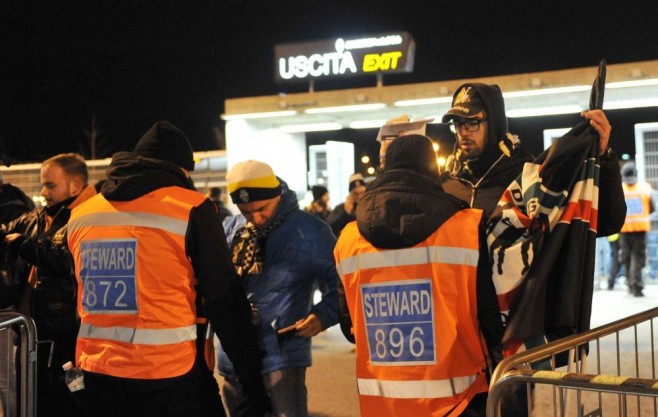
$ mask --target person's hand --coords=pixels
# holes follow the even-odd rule
[[[311,313],[305,319],[299,320],[296,324],[296,335],[303,337],[312,337],[317,335],[323,330],[321,321],[315,314]]]
[[[23,234],[17,233],[11,233],[7,235],[6,235],[4,239],[4,245],[10,249],[11,250],[17,250],[22,244],[26,239],[26,238]]]
[[[356,203],[356,199],[352,193],[350,193],[346,198],[344,206],[345,210],[348,214],[352,214],[354,210]]]
[[[600,138],[599,155],[603,155],[608,145],[609,140],[611,131],[611,126],[605,114],[602,110],[592,110],[586,111],[581,113],[581,116],[589,120],[591,125],[598,133]]]
[[[4,243],[7,245],[9,245],[16,240],[20,238],[21,234],[19,233],[11,233],[7,235],[6,235],[4,239]]]

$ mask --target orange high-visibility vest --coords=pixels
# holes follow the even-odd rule
[[[83,370],[124,378],[159,379],[180,376],[191,370],[196,357],[197,319],[195,300],[196,294],[193,269],[185,250],[185,238],[191,209],[203,203],[205,197],[199,193],[179,187],[164,187],[131,201],[108,201],[100,194],[73,210],[68,226],[68,243],[75,261],[75,270],[78,283],[78,310],[82,321],[76,345],[76,360]]]
[[[408,248],[385,250],[377,249],[361,236],[355,222],[349,223],[341,233],[334,252],[338,271],[344,286],[356,341],[356,372],[362,417],[405,417],[459,415],[475,394],[488,391],[485,373],[487,361],[477,319],[476,279],[479,250],[478,226],[482,215],[482,210],[468,209],[459,211],[423,242]]]
[[[648,183],[638,183],[631,185],[622,183],[627,210],[625,222],[620,233],[646,232],[650,230],[650,219],[651,195],[652,189]]]

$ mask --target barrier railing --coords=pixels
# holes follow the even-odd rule
[[[501,410],[501,399],[508,396],[512,387],[524,384],[529,400],[528,414],[534,417],[547,416],[571,416],[588,417],[618,415],[623,416],[658,416],[658,385],[656,365],[657,355],[655,339],[658,313],[658,307],[576,335],[570,336],[514,355],[503,360],[493,372],[487,405],[487,417],[505,416],[505,410]],[[567,365],[559,366],[559,357],[569,357]]]
[[[8,336],[13,331],[17,332],[18,336],[18,347],[20,354],[18,358],[19,362],[15,367],[20,373],[20,384],[18,387],[18,398],[12,398],[16,393],[10,391],[4,392],[3,398],[13,401],[18,400],[19,408],[21,417],[34,417],[36,414],[36,377],[37,355],[37,340],[36,329],[33,321],[22,313],[11,310],[0,311],[0,331],[8,332]],[[15,355],[13,349],[7,349],[6,354],[7,358],[0,358],[7,364],[6,381],[10,382],[10,379],[16,377],[9,370],[13,368]],[[8,344],[12,346],[14,345],[13,337],[7,337]],[[6,409],[3,403],[3,410]]]

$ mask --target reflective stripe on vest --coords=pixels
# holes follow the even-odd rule
[[[468,389],[474,382],[478,375],[472,375],[440,380],[424,380],[408,381],[367,379],[361,378],[357,379],[358,390],[360,395],[374,396],[390,398],[412,399],[429,398],[444,398],[453,396],[461,393]]]
[[[152,329],[121,327],[104,327],[96,326],[86,323],[82,323],[77,337],[109,340],[133,344],[152,345],[162,345],[186,342],[191,341],[196,339],[196,325],[182,327],[178,328],[160,329]]]
[[[407,248],[377,252],[363,253],[341,260],[337,266],[340,275],[344,275],[353,273],[357,270],[365,270],[375,268],[381,268],[414,265],[430,263],[440,263],[458,265],[477,266],[479,255],[478,250],[465,248],[441,246],[429,246],[425,247]]]
[[[93,213],[85,215],[75,219],[68,224],[68,231],[74,231],[82,227],[117,226],[131,226],[148,227],[163,230],[181,236],[185,236],[188,224],[187,221],[175,219],[167,216],[141,212],[119,212],[111,213],[105,212],[103,213]]]

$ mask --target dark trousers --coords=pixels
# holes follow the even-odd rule
[[[475,395],[466,408],[460,415],[460,417],[486,417],[486,405],[488,393],[480,393]]]
[[[628,281],[629,291],[634,294],[642,291],[643,287],[642,270],[646,263],[646,232],[636,232],[634,233],[621,233],[619,238],[622,263],[626,271]]]
[[[533,402],[534,386],[526,384],[515,384],[507,387],[503,392],[501,399],[501,413],[503,417],[527,417],[529,416],[533,406]],[[530,408],[528,401],[528,394],[530,394]]]
[[[37,417],[78,417],[82,414],[75,400],[64,381],[64,372],[61,366],[68,361],[74,361],[76,340],[77,334],[66,334],[64,335],[43,335],[43,339],[39,339],[37,354],[37,389],[36,393],[37,405]],[[20,346],[16,353],[16,362],[17,386],[20,386]]]
[[[156,416],[161,417],[211,417],[221,417],[225,415],[219,392],[219,387],[211,371],[198,366],[189,373],[180,377],[157,380],[138,380],[112,377],[94,373],[84,372],[85,389],[75,393],[76,398],[88,417]]]

